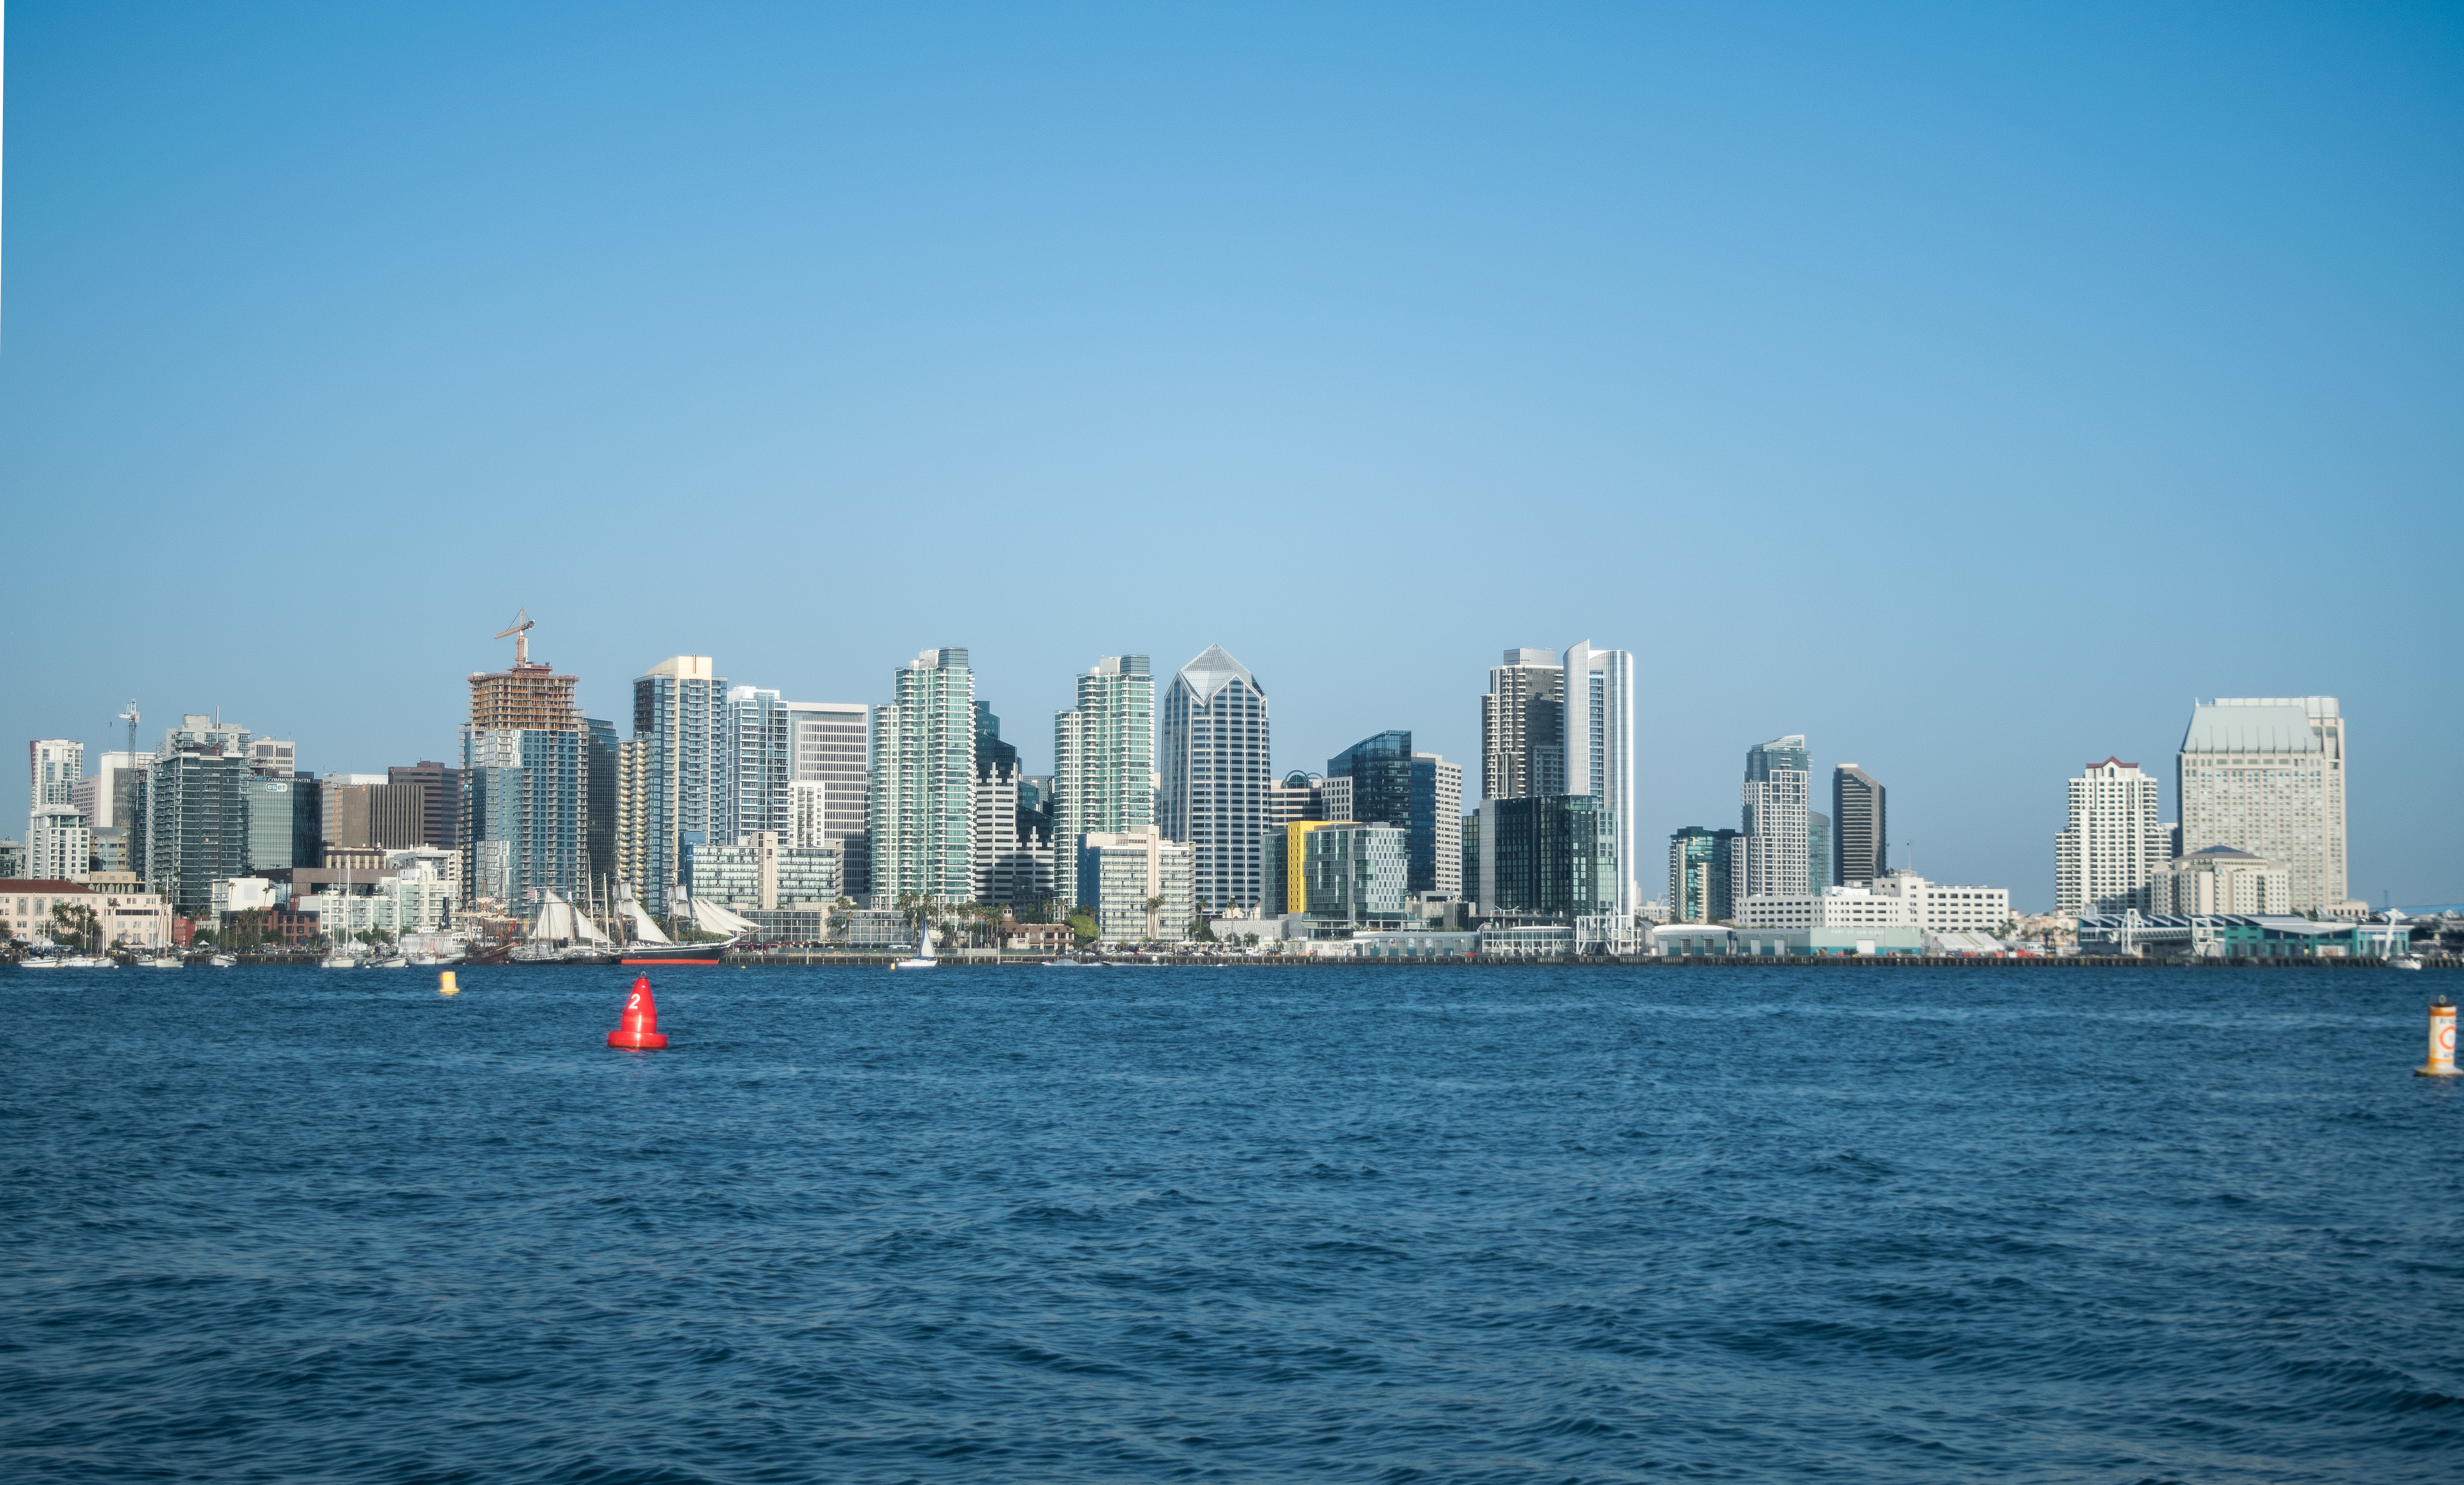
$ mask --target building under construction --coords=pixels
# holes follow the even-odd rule
[[[475,731],[507,730],[552,732],[583,732],[583,721],[574,700],[578,676],[556,673],[547,664],[530,664],[527,655],[527,631],[534,625],[525,614],[496,638],[514,637],[517,645],[515,663],[506,672],[473,672],[469,679],[472,689],[470,726]]]

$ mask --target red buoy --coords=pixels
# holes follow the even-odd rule
[[[668,1037],[657,1031],[657,1012],[649,982],[645,974],[636,978],[625,1009],[620,1028],[608,1034],[607,1045],[613,1048],[636,1050],[665,1049]]]

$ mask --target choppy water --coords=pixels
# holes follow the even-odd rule
[[[629,971],[471,971],[451,1001],[415,972],[0,972],[0,1473],[12,1480],[1009,1481],[1111,1480],[1607,1481],[1636,1479],[2450,1481],[2464,1476],[2462,1090],[2413,1079],[2429,976],[2349,972],[1469,971],[669,971],[658,978],[668,1054],[605,1051]]]

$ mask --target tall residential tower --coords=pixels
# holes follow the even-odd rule
[[[1271,775],[1267,697],[1251,673],[1220,645],[1213,645],[1175,674],[1161,707],[1161,822],[1165,839],[1188,842],[1194,849],[1193,893],[1197,902],[1208,909],[1257,908],[1260,900],[1262,841]]]
[[[1089,833],[1125,834],[1154,822],[1155,688],[1148,655],[1105,656],[1091,669],[1076,678],[1076,707],[1055,714],[1050,841],[1054,895],[1068,908],[1089,901],[1077,878],[1082,837]]]

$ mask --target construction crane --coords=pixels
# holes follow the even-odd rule
[[[526,606],[518,611],[514,623],[494,637],[499,640],[512,636],[516,642],[516,654],[515,666],[518,668],[527,665],[527,633],[536,623],[526,618]]]

